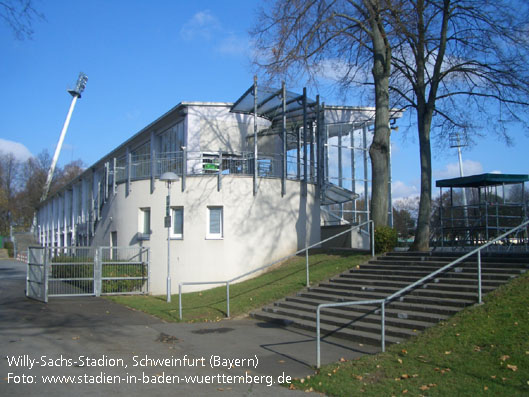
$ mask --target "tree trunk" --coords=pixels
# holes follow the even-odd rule
[[[431,203],[432,191],[432,172],[431,155],[430,132],[433,111],[426,109],[422,111],[418,109],[418,126],[420,150],[421,183],[419,209],[415,239],[410,249],[413,251],[429,251],[430,226]]]
[[[372,172],[371,218],[374,222],[375,227],[388,225],[389,168],[390,137],[389,116],[389,79],[391,63],[391,49],[386,39],[383,26],[380,23],[374,11],[371,20],[374,60],[372,72],[374,78],[376,111],[375,112],[375,128],[373,140],[369,150],[371,160]]]
[[[387,77],[382,79],[382,81],[375,82],[376,100],[376,105],[375,128],[373,140],[369,150],[371,160],[372,176],[371,217],[376,227],[388,224],[388,207],[389,185],[389,151],[390,139],[389,116],[389,104],[387,87],[388,81]]]

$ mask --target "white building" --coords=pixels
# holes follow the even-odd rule
[[[368,189],[367,152],[368,128],[373,118],[374,110],[348,107],[326,107],[299,95],[281,90],[269,90],[252,87],[235,103],[181,103],[143,129],[89,168],[78,178],[42,204],[37,215],[38,239],[43,246],[59,247],[76,246],[142,246],[151,248],[150,291],[154,294],[165,294],[167,263],[167,230],[165,226],[167,186],[158,177],[168,170],[179,175],[179,180],[171,185],[171,274],[173,293],[177,291],[177,282],[222,280],[231,278],[255,269],[321,240],[321,207],[329,217],[329,205],[351,201]],[[359,214],[369,210],[352,208]],[[258,137],[255,145],[254,130]],[[335,218],[344,216],[331,214]]]

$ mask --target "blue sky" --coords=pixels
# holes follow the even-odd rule
[[[141,1],[137,0],[89,1],[68,0],[34,1],[47,20],[34,23],[34,37],[30,40],[18,41],[5,24],[0,24],[0,150],[17,152],[21,157],[37,154],[46,149],[53,154],[71,99],[66,89],[73,86],[80,70],[88,75],[87,89],[77,104],[64,144],[59,163],[64,164],[80,158],[88,166],[178,103],[184,101],[211,101],[234,102],[252,83],[254,73],[250,64],[251,44],[247,31],[256,21],[257,0],[217,1]],[[479,131],[485,135],[473,148],[466,148],[463,153],[466,174],[499,171],[506,173],[529,173],[526,151],[529,146],[528,131],[518,130],[512,132],[514,146],[507,147],[493,132]],[[420,172],[416,132],[412,129],[405,133],[403,126],[393,136],[393,164],[394,198],[418,193]],[[434,150],[434,179],[458,176],[456,149]],[[328,104],[342,102],[330,95],[322,98]],[[358,105],[352,98],[347,104]],[[300,87],[289,87],[296,92]]]

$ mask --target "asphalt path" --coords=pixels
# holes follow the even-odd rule
[[[301,396],[302,392],[288,389],[277,384],[294,377],[301,377],[314,373],[315,353],[316,346],[313,334],[253,320],[249,318],[222,321],[214,323],[167,323],[145,313],[134,311],[105,299],[89,297],[52,299],[46,304],[25,297],[26,265],[20,262],[0,260],[0,396],[14,395],[35,396],[105,395],[128,396],[164,396],[170,393],[195,396],[225,395],[244,396]],[[364,353],[359,346],[336,340],[328,340],[322,343],[322,362],[338,361],[342,357],[352,359]]]

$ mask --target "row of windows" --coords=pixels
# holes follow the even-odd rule
[[[206,238],[211,239],[223,239],[223,207],[219,206],[207,206],[207,221]],[[176,239],[184,239],[184,207],[171,207],[171,216],[170,237]],[[151,208],[140,208],[139,225],[139,233],[143,239],[148,239],[151,233]]]

